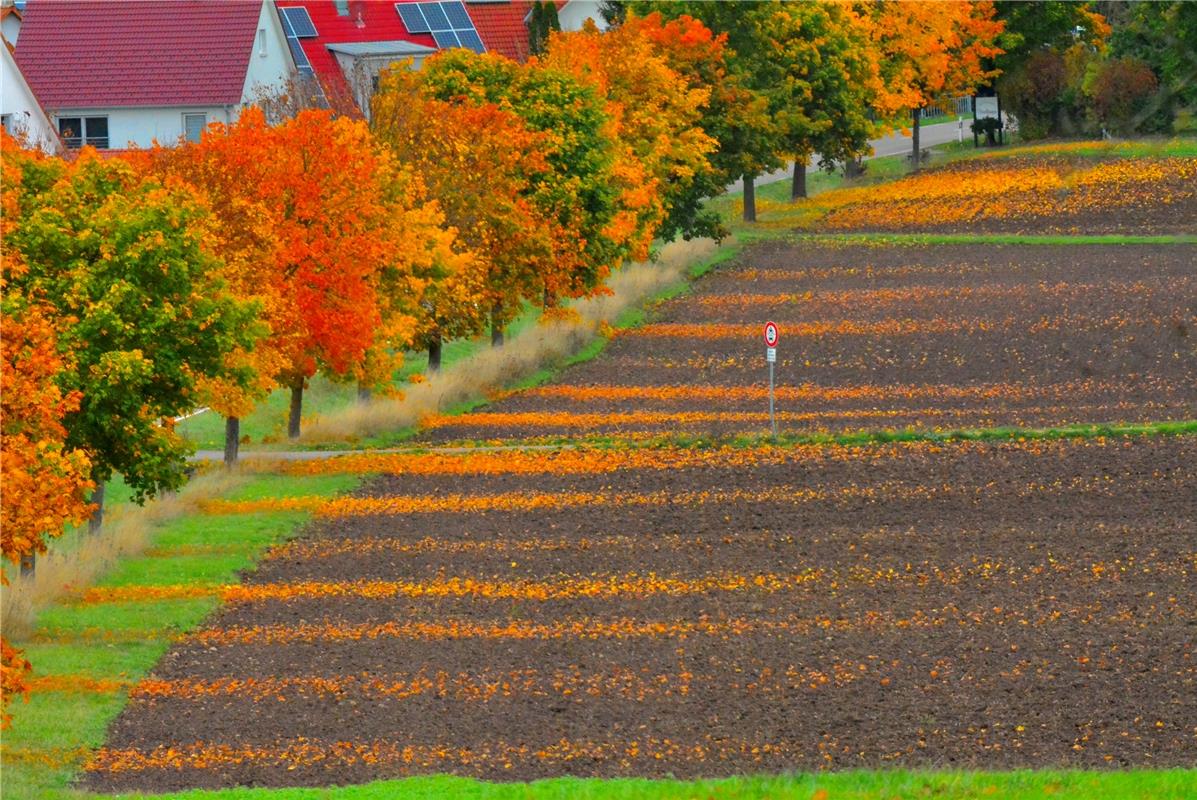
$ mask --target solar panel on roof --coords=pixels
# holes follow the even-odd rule
[[[461,46],[456,34],[453,31],[445,30],[443,31],[436,31],[432,34],[438,46],[443,49],[455,48]]]
[[[462,47],[468,48],[477,53],[481,53],[485,52],[485,47],[479,35],[473,30],[463,30],[456,32]]]
[[[409,33],[428,33],[430,29],[417,3],[397,3],[396,8],[403,22]]]
[[[455,30],[474,30],[474,25],[463,3],[455,1],[453,2],[442,2],[440,5],[442,10],[445,14],[451,26]]]
[[[430,2],[396,3],[395,7],[409,33],[431,33],[439,48],[444,49],[459,47],[467,48],[482,54],[486,49],[463,3],[458,0],[451,0],[447,2]]]
[[[452,30],[453,26],[449,22],[448,17],[442,9],[439,3],[429,3],[418,3],[428,23],[431,31]]]
[[[290,25],[294,36],[298,38],[313,38],[319,36],[311,20],[306,8],[300,7],[286,7],[279,10]]]
[[[311,63],[297,38],[288,36],[287,41],[297,67],[302,72],[305,68],[311,70]]]

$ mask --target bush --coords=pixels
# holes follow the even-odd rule
[[[1110,60],[1101,65],[1092,84],[1092,103],[1097,119],[1112,132],[1124,136],[1137,132],[1159,132],[1161,128],[1167,128],[1171,115],[1167,109],[1163,109],[1158,95],[1159,83],[1151,68],[1139,59],[1128,57]]]
[[[1066,70],[1063,57],[1057,51],[1041,50],[1032,53],[1022,65],[1005,76],[999,84],[999,91],[1005,108],[1018,120],[1020,136],[1024,139],[1042,138],[1056,131],[1056,119],[1061,97],[1066,85]]]

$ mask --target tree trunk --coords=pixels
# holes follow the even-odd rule
[[[224,461],[226,467],[231,468],[237,464],[239,452],[240,426],[240,421],[238,417],[232,416],[226,417],[225,432]]]
[[[36,559],[36,553],[31,552],[21,554],[19,562],[21,577],[28,577],[33,575],[35,571]]]
[[[357,388],[357,402],[360,404],[366,404],[370,402],[372,398],[372,391],[370,387],[360,383]]]
[[[500,321],[502,310],[502,303],[496,302],[492,308],[491,319],[491,343],[492,347],[501,347],[504,343],[504,328]]]
[[[301,427],[302,406],[304,383],[304,379],[300,377],[295,379],[291,386],[291,396],[289,417],[288,424],[288,438],[291,440],[296,440],[300,437]]]
[[[88,521],[88,530],[89,534],[95,534],[99,532],[102,527],[103,522],[105,487],[105,483],[98,483],[91,495],[88,502],[97,505]]]
[[[743,179],[743,220],[746,222],[756,222],[755,184],[754,183],[755,175],[744,174]]]
[[[859,157],[848,161],[844,164],[844,175],[846,179],[854,179],[859,177],[864,173],[863,160]]]
[[[442,354],[442,342],[439,336],[429,341],[428,352],[428,371],[431,373],[439,372],[441,368]]]
[[[912,136],[913,152],[912,157],[913,169],[917,172],[920,168],[921,155],[920,146],[920,109],[917,108],[912,111]]]
[[[801,161],[795,160],[791,194],[791,203],[807,197],[807,162],[804,160]]]

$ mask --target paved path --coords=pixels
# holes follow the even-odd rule
[[[530,444],[505,445],[450,446],[420,445],[404,448],[370,448],[338,450],[278,451],[239,451],[239,461],[263,461],[268,462],[291,461],[308,461],[360,455],[428,453],[453,454],[457,453],[519,450],[523,451],[534,450],[553,451],[575,447],[575,445],[551,444],[542,445]],[[223,450],[199,450],[188,459],[193,462],[222,462],[224,457]]]
[[[912,147],[910,135],[898,132],[893,134],[869,141],[875,152],[865,159],[869,159],[909,153]],[[920,144],[925,148],[957,140],[957,125],[955,121],[931,125],[925,125],[920,128]],[[790,179],[792,175],[792,161],[784,169],[758,177],[756,183],[758,187],[768,184]],[[742,192],[742,182],[738,180],[728,187],[728,192]],[[817,163],[813,163],[807,169],[808,174],[820,171]],[[972,138],[967,126],[965,130],[966,138]]]

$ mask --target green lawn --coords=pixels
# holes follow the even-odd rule
[[[939,800],[1152,800],[1190,800],[1197,789],[1197,770],[1174,770],[1110,772],[1058,771],[972,772],[925,772],[894,770],[767,776],[688,781],[625,779],[608,780],[563,778],[526,783],[498,784],[445,776],[420,777],[325,789],[240,789],[220,791],[196,791],[158,795],[121,795],[127,798],[155,797],[164,800],[395,800],[431,800],[435,798],[460,798],[464,800],[902,800],[924,798]],[[50,800],[102,796],[60,791],[42,795]]]

